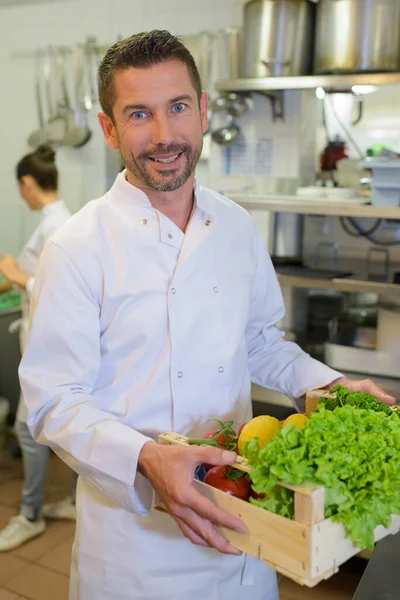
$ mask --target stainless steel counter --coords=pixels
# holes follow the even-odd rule
[[[399,566],[400,548],[400,533],[394,535],[390,535],[378,543],[365,571],[354,596],[353,600],[400,600],[400,570]]]

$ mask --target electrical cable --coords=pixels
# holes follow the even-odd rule
[[[374,239],[371,235],[373,233],[382,225],[383,219],[377,219],[377,222],[367,231],[363,230],[353,218],[349,217],[340,217],[340,223],[345,232],[349,235],[353,237],[364,237],[376,245],[386,247],[394,246],[400,244],[400,240],[390,241],[382,241]],[[346,221],[346,218],[357,231],[359,233],[356,233],[348,228]]]
[[[352,225],[356,228],[358,232],[351,231],[348,227],[345,217],[340,217],[340,221],[343,229],[345,230],[347,234],[353,237],[367,237],[373,233],[381,226],[383,219],[378,218],[373,226],[368,230],[360,233],[360,229],[357,223],[353,223],[353,221],[350,217],[346,217]]]

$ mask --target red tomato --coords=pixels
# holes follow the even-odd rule
[[[207,473],[205,477],[204,482],[226,493],[234,496],[243,500],[248,501],[251,489],[251,487],[247,477],[245,474],[237,479],[235,480],[229,478],[228,475],[230,467],[220,466],[213,466]]]
[[[219,447],[226,447],[226,443],[225,436],[226,435],[222,434],[216,439],[216,441]],[[217,434],[219,430],[213,430],[203,436],[203,439],[211,439]],[[213,467],[213,465],[209,464],[204,464],[203,466],[207,471]],[[228,438],[231,441],[235,439],[232,435],[229,435]]]
[[[246,421],[245,423],[244,423],[239,427],[237,437],[239,438],[240,435],[244,427],[247,423]]]
[[[251,488],[250,496],[255,499],[257,499],[261,500],[265,498],[265,494],[263,493],[258,493],[256,492]]]
[[[226,447],[226,443],[225,436],[226,435],[222,434],[221,435],[217,437],[216,441],[219,446],[222,447]],[[219,430],[213,430],[203,436],[203,439],[211,439],[217,434]],[[229,442],[235,439],[232,435],[228,435]]]

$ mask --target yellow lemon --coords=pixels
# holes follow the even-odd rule
[[[244,450],[247,443],[257,437],[258,441],[260,447],[264,447],[268,442],[272,440],[275,435],[279,432],[281,428],[279,420],[273,417],[265,415],[261,415],[254,418],[247,423],[243,428],[238,439],[238,454],[242,456],[244,455]]]
[[[296,427],[301,429],[306,427],[307,423],[308,423],[309,419],[305,414],[296,413],[289,416],[282,424],[282,428],[283,428],[293,423]]]

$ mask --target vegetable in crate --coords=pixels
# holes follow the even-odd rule
[[[247,443],[257,438],[257,442],[260,447],[264,447],[268,443],[269,443],[280,430],[281,426],[279,420],[271,416],[265,415],[261,415],[252,419],[244,425],[240,433],[237,444],[237,450],[239,455],[243,456]]]
[[[187,442],[191,445],[208,445],[227,449],[235,452],[237,448],[237,435],[233,427],[233,421],[223,422],[219,420],[214,421],[219,424],[219,429],[214,429],[206,434],[201,438],[189,438]],[[203,467],[207,471],[214,466],[210,464],[204,464]],[[198,474],[200,480],[204,480],[200,471]]]
[[[237,435],[233,427],[233,421],[223,422],[219,420],[214,420],[221,428],[210,431],[201,438],[188,438],[188,445],[208,445],[216,447],[225,448],[231,451],[236,451],[237,439]]]
[[[290,484],[315,483],[326,487],[326,516],[337,522],[343,523],[348,537],[361,548],[374,548],[374,530],[378,525],[389,526],[392,514],[400,514],[400,420],[396,414],[386,415],[384,411],[365,410],[349,404],[327,411],[322,404],[312,416],[304,429],[298,429],[293,425],[285,428],[267,445],[261,450],[255,442],[249,442],[246,453],[252,466],[251,477],[256,492],[267,494],[264,500],[249,499],[252,503],[286,517],[293,517],[293,494],[277,484],[278,480]]]
[[[205,483],[219,489],[228,494],[246,501],[249,499],[251,488],[247,475],[243,471],[227,466],[213,466],[207,473],[204,479],[204,483]]]
[[[400,410],[394,410],[388,405],[382,402],[369,393],[357,391],[351,391],[347,388],[338,384],[328,392],[335,395],[335,398],[321,398],[319,405],[324,405],[326,409],[333,410],[340,406],[351,405],[361,409],[366,409],[383,412],[387,415],[394,413],[400,418]]]

